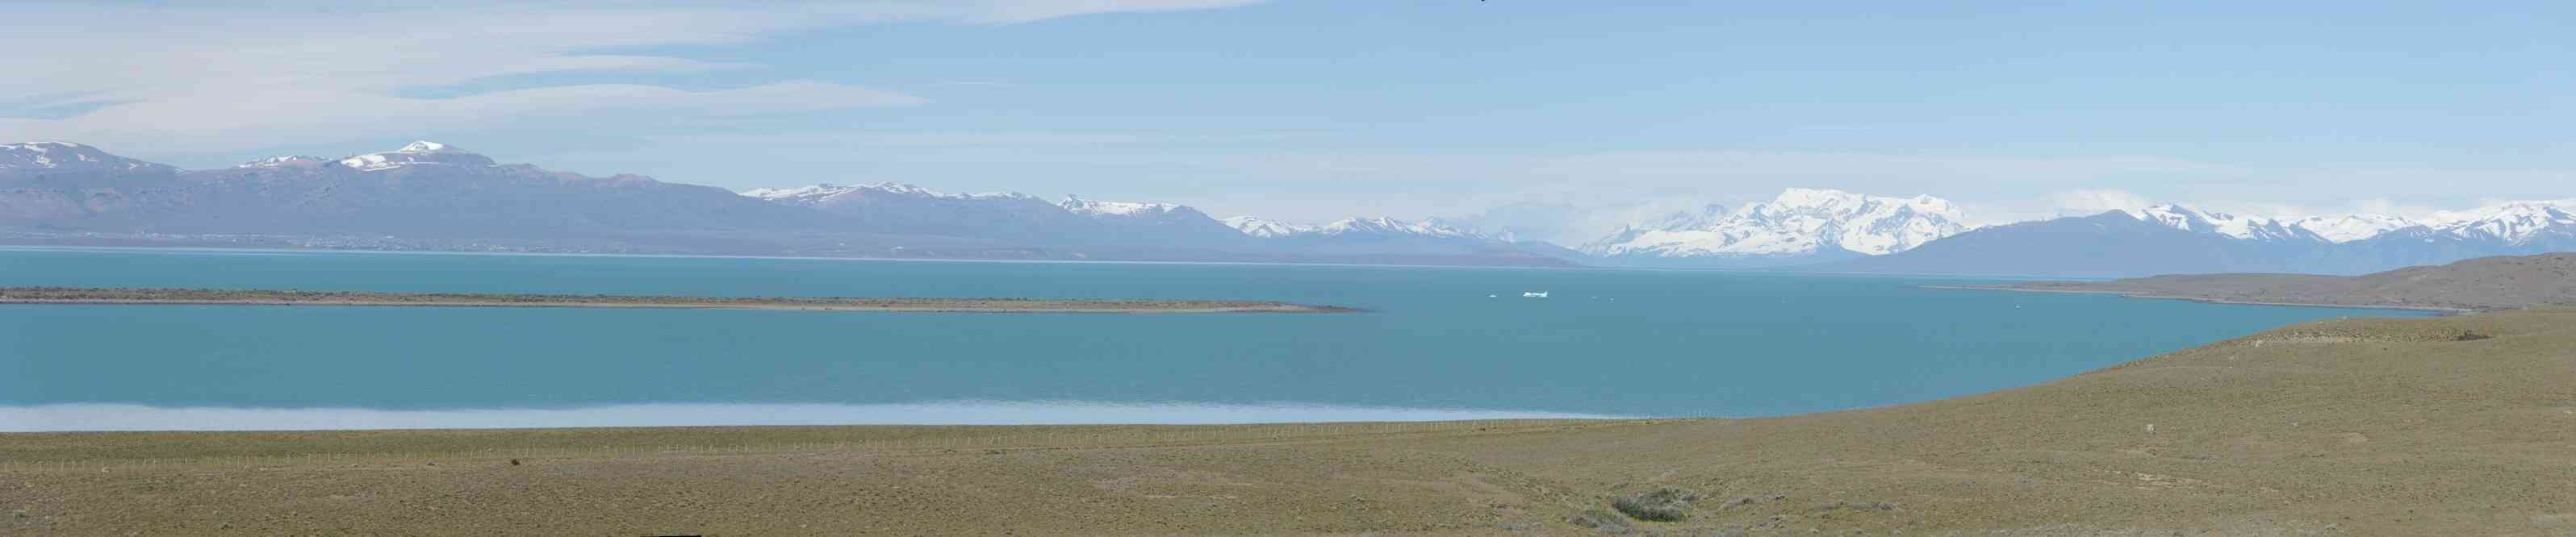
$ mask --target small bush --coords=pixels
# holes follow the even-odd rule
[[[1625,534],[1630,532],[1634,529],[1623,519],[1615,515],[1595,509],[1569,517],[1566,521],[1571,524],[1582,527],[1592,529],[1604,534]]]
[[[1689,503],[1701,499],[1700,495],[1678,489],[1666,487],[1636,495],[1619,497],[1613,501],[1612,506],[1618,511],[1636,519],[1652,521],[1675,521],[1684,518]]]

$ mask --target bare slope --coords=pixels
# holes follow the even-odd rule
[[[0,510],[0,533],[34,535],[524,534],[905,535],[1363,534],[1592,534],[1569,519],[1670,535],[2048,535],[2576,535],[2576,310],[2542,309],[2420,319],[2349,319],[2308,323],[2134,362],[2026,389],[1888,408],[1768,419],[1220,426],[824,427],[249,433],[61,433],[0,435]],[[1610,512],[1613,498],[1666,487],[1699,494],[1675,522],[1641,522]]]
[[[2113,293],[2155,298],[2176,298],[2213,301],[2474,310],[2512,309],[2554,304],[2576,304],[2576,252],[2524,256],[2502,256],[2463,260],[2446,265],[2414,267],[2358,276],[2327,276],[2284,274],[2238,274],[2174,275],[2092,282],[2056,281],[1951,287],[2036,291]]]

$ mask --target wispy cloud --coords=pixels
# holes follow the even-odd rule
[[[505,88],[443,97],[406,97],[408,90],[448,87],[503,76],[577,72],[672,73],[741,67],[686,58],[616,52],[665,46],[734,43],[808,28],[901,21],[1007,24],[1086,14],[1227,7],[1247,2],[1211,0],[989,0],[970,2],[895,1],[860,4],[821,3],[751,11],[696,4],[651,3],[581,6],[448,2],[432,6],[262,5],[261,9],[136,7],[86,3],[24,4],[0,7],[0,63],[12,71],[0,87],[0,139],[76,139],[115,146],[150,145],[157,151],[201,152],[370,138],[448,128],[504,126],[528,120],[651,114],[662,117],[723,116],[926,103],[930,99],[894,90],[814,80],[781,79],[732,88],[688,89],[636,84],[568,84]]]
[[[143,100],[108,106],[81,115],[62,119],[0,119],[0,139],[36,138],[80,140],[123,147],[188,148],[257,147],[282,143],[334,140],[381,131],[412,132],[504,127],[514,123],[640,112],[676,115],[720,116],[923,103],[925,99],[897,92],[813,81],[794,81],[731,89],[694,91],[635,84],[599,84],[552,86],[486,92],[447,98],[409,98],[345,89],[319,88],[273,88],[260,91],[162,95]]]
[[[1176,11],[1235,7],[1259,3],[1265,0],[1069,0],[1047,1],[980,0],[951,3],[952,15],[976,23],[995,24],[1021,23],[1070,16],[1109,12],[1149,12]]]

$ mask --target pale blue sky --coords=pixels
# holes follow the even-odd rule
[[[1977,4],[1468,1],[997,0],[808,5],[753,12],[679,3],[476,5],[334,9],[272,3],[193,3],[188,6],[37,4],[0,8],[0,63],[34,68],[0,84],[0,139],[67,139],[187,167],[214,167],[281,152],[339,156],[427,137],[513,161],[593,174],[626,172],[737,189],[828,182],[904,181],[945,189],[1187,202],[1217,213],[1319,220],[1355,215],[1451,216],[1511,202],[1548,201],[1643,212],[1710,201],[1742,202],[1794,185],[1951,198],[1996,221],[2160,200],[2266,214],[2454,208],[2498,200],[2576,198],[2576,90],[2576,4],[2396,5],[2296,2],[2101,7]]]

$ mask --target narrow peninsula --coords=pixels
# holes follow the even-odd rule
[[[810,310],[924,313],[1352,313],[1365,311],[1353,308],[1248,300],[1075,299],[887,297],[749,297],[387,292],[203,289],[29,287],[0,287],[0,304],[179,305],[376,306],[455,307],[535,307]]]
[[[1991,284],[1925,286],[1933,288],[2116,294],[2139,298],[2195,300],[2203,302],[2434,310],[2456,312],[2498,311],[2554,305],[2576,304],[2576,252],[2533,255],[2477,258],[2436,266],[2421,266],[2357,276],[2286,274],[2218,274],[2170,275],[2103,281],[2039,281]]]

